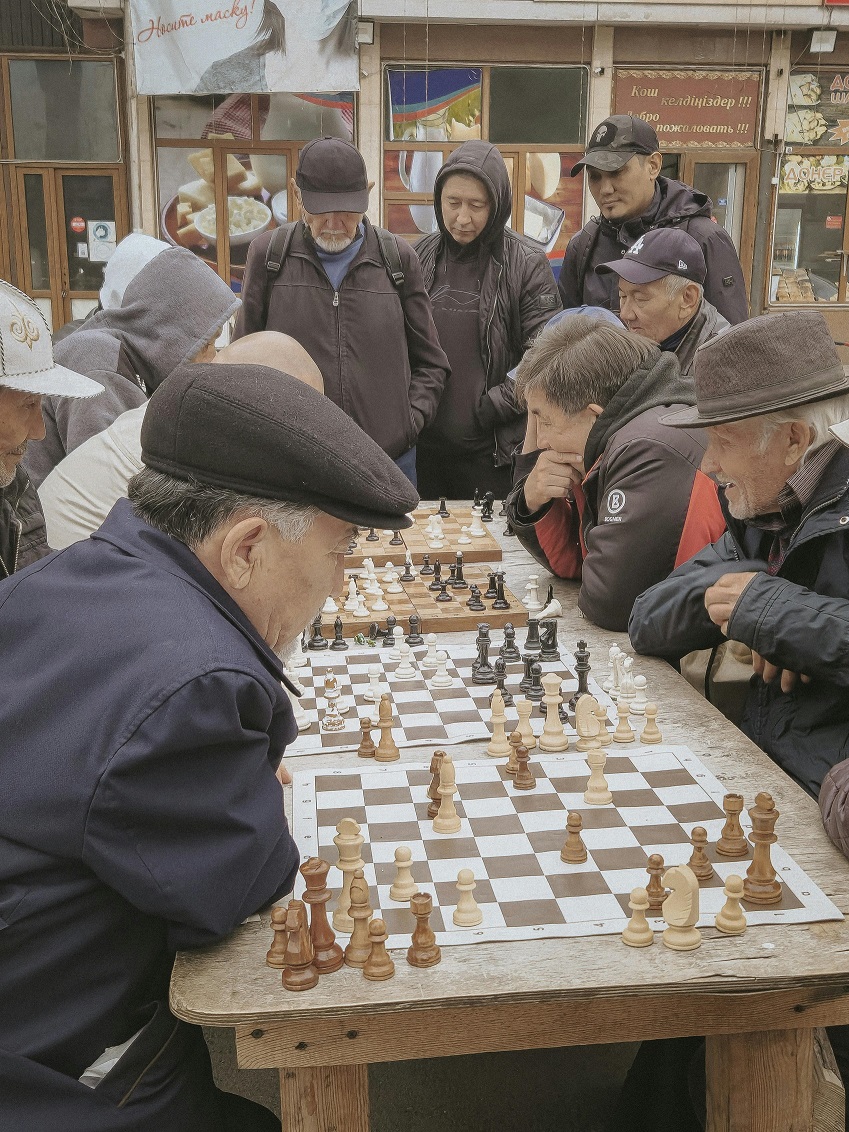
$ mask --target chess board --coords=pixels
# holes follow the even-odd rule
[[[381,682],[389,686],[396,723],[392,734],[399,747],[428,745],[432,750],[465,741],[487,739],[491,736],[489,699],[495,685],[475,685],[472,681],[472,663],[477,654],[473,644],[451,647],[447,669],[453,680],[453,687],[432,689],[428,683],[435,670],[421,672],[415,679],[403,681],[393,678],[399,663],[388,660],[389,648],[358,649],[347,652],[308,652],[308,665],[292,672],[305,691],[299,702],[310,720],[309,730],[301,732],[295,742],[287,747],[285,758],[339,751],[355,751],[362,739],[358,719],[368,716],[376,723],[378,706],[362,697],[369,683],[369,665],[381,665]],[[323,680],[328,671],[336,675],[343,700],[351,706],[344,715],[345,729],[334,732],[322,731],[319,724],[326,708]],[[577,688],[573,657],[562,652],[562,661],[542,663],[543,674],[552,671],[563,675],[563,696],[567,701]],[[524,665],[520,662],[508,662],[506,688],[517,696]],[[609,707],[609,720],[617,719],[612,702],[590,675],[588,690]],[[537,735],[542,731],[544,716],[536,712],[531,723]],[[507,707],[508,729],[518,721],[515,708]],[[567,731],[574,736],[574,716],[569,712]],[[425,647],[413,650],[417,662],[427,653]],[[501,639],[494,638],[491,659],[495,659]]]
[[[469,539],[469,543],[459,543],[463,526],[470,527],[472,523],[471,506],[452,509],[448,517],[442,520],[444,536],[442,549],[433,549],[424,534],[425,527],[430,516],[438,512],[438,504],[419,505],[412,513],[414,526],[396,533],[389,530],[374,530],[374,539],[369,539],[370,532],[366,527],[360,530],[353,549],[346,557],[346,568],[360,567],[366,557],[371,558],[376,566],[383,566],[390,562],[403,565],[408,550],[414,565],[420,565],[426,553],[432,563],[438,556],[444,563],[453,562],[456,552],[463,552],[465,562],[499,562],[502,558],[502,549],[491,531],[495,524],[504,522],[503,517],[484,524],[485,535]],[[401,538],[401,543],[392,544],[392,539]]]
[[[363,595],[370,614],[363,618],[356,618],[344,609],[344,601],[347,596],[347,579],[359,571],[348,569],[342,589],[332,595],[339,608],[338,613],[323,613],[322,618],[325,637],[332,638],[332,626],[336,616],[342,619],[344,637],[350,638],[359,633],[367,633],[370,623],[376,621],[384,628],[388,614],[395,616],[397,622],[407,633],[411,614],[417,614],[421,621],[421,633],[476,631],[479,623],[486,622],[493,628],[502,628],[509,623],[517,627],[527,625],[528,613],[522,602],[505,585],[505,598],[511,607],[507,610],[493,610],[493,599],[482,598],[486,610],[476,611],[469,610],[466,603],[470,595],[470,589],[452,589],[449,584],[446,592],[453,598],[450,602],[437,602],[438,591],[431,591],[428,587],[434,576],[416,576],[415,580],[398,583],[404,588],[401,594],[384,593],[383,599],[390,608],[382,611],[372,611],[370,607],[375,599],[367,595]],[[489,585],[487,567],[464,565],[464,576],[469,585],[476,584],[483,594]],[[445,581],[451,576],[446,565],[442,576]]]
[[[395,877],[394,850],[402,843],[412,850],[412,877],[433,897],[434,911],[430,921],[439,945],[622,933],[629,917],[628,900],[632,888],[646,885],[648,855],[660,852],[667,867],[688,862],[692,848],[688,838],[694,824],[706,827],[714,876],[700,885],[700,926],[709,927],[724,902],[723,887],[728,874],[744,875],[752,859],[724,860],[712,848],[725,821],[721,801],[726,790],[685,746],[631,747],[611,751],[604,770],[614,799],[608,806],[589,806],[582,800],[590,770],[581,754],[536,755],[530,766],[538,781],[533,791],[516,791],[504,770],[505,760],[456,760],[457,809],[463,823],[458,834],[436,834],[427,816],[429,764],[364,764],[327,771],[293,773],[294,837],[304,856],[320,856],[332,864],[327,882],[337,896],[342,880],[332,839],[343,816],[357,821],[365,838],[361,853],[373,911],[386,921],[390,947],[408,947],[415,922],[407,904],[390,900],[389,889]],[[749,925],[841,920],[843,915],[779,845],[772,846],[772,860],[783,886],[781,902],[767,907],[743,903]],[[477,884],[474,894],[484,919],[476,928],[455,928],[451,916],[457,901],[456,879],[460,868],[472,868]],[[560,861],[569,810],[581,812],[588,860],[580,865]],[[747,833],[752,829],[746,811],[741,820]],[[295,896],[304,887],[299,876]],[[656,930],[663,920],[649,920]]]

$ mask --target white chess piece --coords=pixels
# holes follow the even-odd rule
[[[386,685],[381,684],[380,678],[381,674],[381,666],[377,664],[368,666],[369,684],[361,694],[364,700],[378,704],[383,694],[389,691]]]
[[[311,721],[298,696],[293,694],[284,684],[283,687],[292,705],[294,717],[299,733],[309,729],[311,725]]]
[[[590,775],[584,795],[584,802],[589,805],[606,805],[612,801],[612,795],[603,772],[607,757],[603,750],[597,749],[587,753],[587,762],[590,768]]]
[[[372,612],[382,612],[388,610],[389,606],[384,599],[384,592],[382,588],[377,587],[376,601],[372,602],[371,608]]]
[[[358,598],[357,605],[352,614],[355,619],[368,619],[370,616],[370,612],[366,604],[362,593],[358,593]]]
[[[299,635],[296,640],[291,653],[287,660],[287,667],[291,670],[308,666],[308,659],[303,649],[302,640],[302,636]]]
[[[357,587],[356,578],[350,577],[348,583],[347,598],[344,604],[344,609],[349,612],[353,612],[357,608],[359,593]]]
[[[399,580],[399,574],[395,571],[391,571],[390,581],[386,588],[386,593],[396,594],[404,592]]]
[[[393,644],[388,655],[388,659],[392,661],[400,661],[402,657],[401,648],[403,641],[403,630],[400,626],[396,624],[393,630]]]
[[[523,603],[529,612],[538,612],[543,608],[543,604],[539,600],[539,576],[535,574],[530,575],[525,588],[525,594]]]
[[[438,655],[436,647],[437,641],[437,637],[435,633],[428,633],[425,639],[427,647],[427,652],[420,662],[420,668],[423,670],[433,670],[437,668],[438,662]]]
[[[418,676],[418,672],[415,666],[412,662],[412,651],[410,646],[403,642],[400,647],[401,660],[394,672],[394,678],[401,680],[407,680],[414,679]]]
[[[455,926],[462,927],[473,927],[482,923],[483,913],[474,898],[473,893],[476,884],[472,870],[465,868],[459,871],[456,886],[460,894],[452,919]]]
[[[384,572],[381,577],[381,582],[386,583],[391,582],[392,580],[394,569],[392,561],[385,563]]]
[[[436,653],[437,663],[437,669],[434,675],[429,682],[431,688],[441,688],[452,687],[454,683],[454,678],[447,672],[448,654],[442,650]]]
[[[415,578],[419,574],[414,567],[410,555],[408,554],[405,561],[405,573],[410,574]]]
[[[334,614],[339,611],[339,607],[331,595],[328,595],[321,610],[321,614]]]
[[[634,683],[635,695],[630,707],[631,715],[645,715],[645,705],[647,701],[647,681],[645,676],[641,675],[634,676]]]
[[[457,541],[458,545],[466,545],[471,544],[471,539],[468,534],[469,530],[468,526],[461,526],[461,534]]]
[[[630,705],[634,700],[636,693],[634,682],[633,666],[634,662],[633,658],[627,655],[623,657],[619,692],[620,700]]]
[[[603,690],[615,701],[618,697],[618,670],[616,662],[616,658],[621,651],[618,645],[615,644],[610,646],[609,653],[609,673],[603,684]]]
[[[418,886],[411,874],[412,858],[411,850],[406,846],[399,846],[394,853],[396,872],[395,879],[389,891],[389,896],[391,900],[404,903],[408,903],[411,897],[419,891]]]
[[[486,531],[482,523],[482,508],[479,506],[473,506],[471,510],[472,518],[472,524],[468,531],[469,537],[476,538],[485,537]]]

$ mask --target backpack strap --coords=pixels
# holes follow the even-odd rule
[[[287,256],[297,222],[290,222],[275,229],[266,251],[265,263],[266,277],[264,311],[264,322],[267,322],[269,304],[271,288]]]
[[[393,233],[375,226],[375,232],[377,236],[385,268],[394,285],[399,291],[404,286],[405,278],[399,250],[397,240]]]

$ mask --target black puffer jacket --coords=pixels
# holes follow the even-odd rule
[[[0,489],[0,579],[6,578],[18,570],[40,559],[51,552],[47,544],[45,521],[37,493],[23,468],[18,466],[14,480],[4,489]]]
[[[614,274],[596,275],[595,266],[616,260],[646,232],[659,227],[679,227],[697,241],[703,250],[707,267],[705,297],[732,325],[746,320],[749,316],[747,296],[741,268],[735,248],[725,229],[712,220],[712,203],[706,195],[680,182],[660,176],[657,180],[654,199],[647,213],[641,217],[618,226],[600,217],[593,217],[572,239],[567,248],[559,280],[560,294],[564,310],[585,304],[601,306],[618,312],[618,277]]]
[[[849,451],[840,450],[829,464],[790,542],[788,553],[777,576],[767,574],[767,557],[772,534],[730,517],[725,506],[728,532],[637,599],[628,628],[636,652],[676,660],[689,651],[714,647],[726,638],[705,612],[704,591],[726,573],[757,571],[737,603],[728,622],[728,638],[742,642],[774,664],[811,677],[811,684],[798,683],[792,692],[783,694],[777,681],[766,685],[758,675],[752,678],[741,726],[745,733],[815,797],[829,769],[849,757]]]
[[[460,173],[472,174],[485,184],[495,207],[479,241],[489,254],[481,285],[479,328],[481,351],[486,371],[486,395],[477,410],[481,432],[492,430],[495,464],[509,464],[515,447],[524,437],[526,415],[515,406],[508,372],[517,365],[528,346],[553,314],[560,310],[557,288],[548,260],[540,247],[507,227],[512,208],[512,193],[505,163],[498,149],[489,142],[473,140],[464,143],[449,156],[437,175],[434,190],[434,205],[439,231],[420,239],[414,247],[421,263],[425,286],[430,294],[433,289],[437,262],[447,243],[441,207],[442,186],[449,175]]]

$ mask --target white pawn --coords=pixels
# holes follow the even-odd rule
[[[442,650],[436,653],[437,659],[437,670],[429,682],[430,688],[443,688],[452,687],[454,683],[454,678],[447,672],[448,654]]]
[[[386,592],[394,594],[403,593],[403,588],[400,583],[398,573],[395,571],[391,571],[391,579],[386,588]]]
[[[402,657],[401,648],[403,641],[403,631],[402,627],[396,624],[393,629],[392,639],[393,643],[388,655],[388,659],[392,661],[400,661]]]
[[[331,595],[328,595],[321,610],[322,614],[336,614],[340,608]]]
[[[636,947],[648,946],[654,942],[654,934],[646,919],[647,911],[651,905],[645,888],[639,887],[632,890],[629,902],[629,906],[632,911],[632,916],[622,934],[622,941],[629,946]]]
[[[645,714],[645,707],[647,700],[647,695],[646,691],[647,683],[646,677],[641,675],[634,676],[634,684],[635,694],[630,706],[631,714],[642,716]]]
[[[437,637],[435,633],[428,633],[425,639],[427,646],[427,652],[420,662],[420,668],[423,670],[431,670],[438,668],[438,655],[436,647],[437,641]]]
[[[388,688],[380,682],[381,669],[380,665],[375,664],[368,666],[369,684],[361,694],[362,698],[368,702],[379,703],[381,698],[384,693],[388,692]]]
[[[636,735],[629,723],[629,717],[630,711],[628,702],[620,698],[617,708],[618,716],[618,723],[612,737],[614,743],[623,744],[627,744],[632,742],[636,739]]]
[[[376,599],[372,604],[371,608],[373,612],[382,612],[390,608],[384,599],[384,590],[378,586],[376,594]]]
[[[396,868],[396,876],[388,894],[391,900],[406,903],[419,891],[418,886],[411,874],[411,850],[406,846],[399,846],[395,851],[394,855]]]
[[[743,896],[743,880],[739,875],[731,874],[727,878],[724,890],[726,903],[717,915],[715,921],[715,927],[724,934],[731,935],[742,934],[746,930],[747,922],[741,907],[741,900]]]
[[[394,571],[393,563],[390,561],[385,564],[384,573],[381,577],[381,582],[390,584],[393,579]]]
[[[662,734],[657,724],[656,718],[658,709],[656,705],[650,702],[645,705],[644,712],[646,720],[644,727],[640,736],[640,743],[648,745],[660,744],[662,741]]]
[[[468,534],[469,530],[468,526],[461,526],[461,534],[457,541],[458,545],[466,545],[471,544],[471,539]]]
[[[357,619],[368,619],[370,616],[370,612],[366,604],[362,593],[358,593],[357,598],[357,603],[356,607],[353,611],[353,617]]]
[[[414,679],[418,676],[418,672],[415,666],[412,662],[412,651],[410,646],[403,642],[400,647],[401,660],[394,672],[394,677],[399,680],[409,680]]]
[[[460,894],[452,919],[455,926],[462,927],[473,927],[479,925],[483,919],[483,914],[475,900],[473,894],[476,884],[472,870],[468,869],[461,869],[458,874],[457,887]]]

